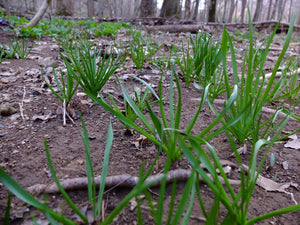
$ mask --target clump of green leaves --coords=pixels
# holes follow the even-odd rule
[[[0,58],[6,58],[10,59],[17,58],[26,59],[27,57],[30,53],[32,49],[33,45],[29,46],[29,42],[28,39],[23,39],[17,40],[19,39],[14,39],[9,42],[9,47],[7,47],[3,44],[1,44],[0,55],[1,56]]]
[[[60,54],[63,59],[68,71],[72,76],[80,85],[84,90],[84,92],[88,93],[94,96],[97,96],[99,92],[119,66],[119,58],[112,53],[106,58],[106,54],[103,58],[99,46],[95,49],[92,48],[93,44],[89,42],[85,37],[82,41],[81,39],[69,48],[67,46],[63,46],[65,50],[66,55]]]
[[[45,81],[47,85],[54,95],[62,102],[63,116],[63,124],[65,127],[66,123],[67,108],[72,98],[76,91],[79,84],[77,81],[76,85],[72,76],[70,72],[70,71],[67,70],[67,74],[66,75],[61,71],[60,81],[57,76],[54,67],[53,69],[54,79],[58,88],[59,92],[58,94],[56,90],[54,90],[54,89],[45,79]]]
[[[142,69],[145,61],[146,59],[146,49],[144,48],[144,44],[142,40],[141,33],[139,32],[134,32],[132,35],[132,40],[130,43],[130,55],[137,69]]]
[[[279,110],[266,120],[263,120],[262,115],[262,109],[266,103],[270,100],[280,85],[280,83],[273,83],[278,69],[288,47],[291,38],[293,26],[290,27],[287,37],[282,50],[275,65],[272,74],[267,80],[263,71],[271,43],[275,35],[278,24],[272,34],[258,47],[254,49],[253,32],[253,28],[250,20],[249,33],[249,48],[245,53],[243,67],[241,72],[241,76],[239,76],[235,53],[231,37],[225,29],[223,30],[222,47],[223,72],[225,76],[226,91],[228,95],[232,87],[229,82],[229,78],[227,70],[227,59],[226,54],[229,48],[231,55],[231,59],[234,83],[239,86],[239,94],[237,98],[236,105],[232,106],[228,112],[224,117],[225,119],[224,123],[229,120],[236,117],[241,116],[241,119],[228,129],[231,134],[236,138],[238,143],[242,144],[246,138],[250,143],[255,144],[259,139],[272,137],[279,127],[287,123],[288,117],[293,114],[286,110]],[[280,111],[284,112],[287,116],[279,118],[279,113]],[[217,114],[218,114],[214,109],[212,110]],[[263,44],[266,47],[262,48]]]
[[[212,82],[212,78],[216,71],[222,60],[222,54],[220,46],[217,42],[213,42],[211,39],[211,35],[204,32],[199,32],[194,39],[190,36],[190,41],[192,46],[194,62],[193,60],[193,66],[195,70],[195,76],[202,86],[205,87]]]
[[[284,102],[289,102],[290,106],[290,110],[291,109],[300,104],[300,83],[298,79],[299,69],[299,57],[296,57],[296,59],[293,55],[289,60],[287,64],[281,67],[281,75],[279,79],[274,86],[274,89],[273,94],[270,99],[269,102],[277,101]]]
[[[147,104],[152,104],[156,102],[157,101],[150,101],[151,96],[152,96],[151,92],[147,88],[143,90],[135,85],[133,85],[133,95],[131,95],[132,98],[138,108],[142,113],[145,108],[146,108]],[[138,116],[133,109],[124,98],[122,103],[121,104],[114,100],[115,96],[110,95],[109,97],[115,111],[118,111],[119,113],[123,113],[126,118],[134,123],[138,118]],[[126,129],[125,135],[126,134],[131,134],[131,130],[130,132],[131,127],[125,123],[123,123]],[[102,100],[104,100],[101,95]]]
[[[117,23],[105,22],[101,23],[89,20],[64,20],[59,18],[49,19],[51,20],[46,19],[42,19],[37,26],[33,28],[25,26],[20,26],[20,25],[28,23],[29,21],[23,17],[12,16],[8,18],[4,13],[1,13],[0,16],[4,19],[8,21],[13,28],[5,28],[12,31],[13,30],[18,37],[34,37],[40,39],[43,35],[62,36],[75,34],[84,30],[97,37],[102,36],[107,36],[116,35],[118,30],[122,28],[127,28],[131,26],[124,22],[115,22]]]

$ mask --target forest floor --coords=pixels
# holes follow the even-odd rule
[[[57,68],[64,66],[58,52],[59,47],[54,39],[47,36],[38,41],[34,41],[33,49],[26,60],[16,59],[6,60],[0,64],[0,108],[9,107],[9,113],[4,113],[0,118],[0,166],[18,182],[22,187],[26,188],[36,184],[52,184],[52,180],[45,154],[44,139],[48,140],[50,152],[58,178],[62,180],[86,176],[85,153],[84,147],[81,137],[82,126],[80,120],[75,120],[74,124],[68,120],[67,125],[63,126],[62,115],[57,113],[61,103],[51,92],[44,83],[43,76],[52,76],[52,65]],[[108,125],[111,118],[114,132],[114,137],[110,157],[108,176],[127,174],[138,176],[142,163],[147,169],[151,164],[158,151],[157,147],[151,143],[139,143],[140,134],[134,131],[132,136],[125,135],[124,126],[108,112],[98,105],[92,103],[79,87],[74,100],[78,103],[89,134],[90,140],[92,161],[96,175],[100,175],[101,171]],[[292,182],[300,185],[300,158],[299,149],[284,147],[288,139],[274,145],[271,149],[261,175],[280,183]],[[262,187],[256,186],[251,201],[248,218],[295,204],[289,193],[265,191]],[[129,90],[134,81],[131,76],[137,76],[157,86],[161,74],[156,68],[146,63],[142,70],[137,70],[131,60],[127,60],[124,67],[120,67],[115,73]],[[185,83],[181,82],[183,105],[181,126],[186,127],[189,121],[193,116],[198,105],[201,92],[192,85],[186,87]],[[46,224],[43,215],[14,197],[12,201],[11,224],[31,224],[31,216],[35,216],[42,224]],[[131,188],[114,187],[105,192],[104,201],[105,215],[109,214],[121,201]],[[189,38],[190,33],[173,33],[153,32],[151,35],[154,40],[169,46],[173,45],[179,46]],[[210,142],[217,150],[220,159],[236,162],[232,154],[232,150],[225,134],[221,134]],[[122,212],[112,224],[137,224],[136,209],[133,201]],[[258,224],[287,224],[294,225],[299,224],[300,216],[299,211],[268,219]],[[200,114],[193,132],[195,134],[205,128],[215,117],[207,104]],[[67,216],[72,217],[73,213],[66,205],[60,194],[49,194],[48,199],[50,207],[59,211],[63,210]],[[69,191],[72,199],[80,209],[88,205],[87,190]],[[106,97],[108,92],[112,94],[117,98],[121,95],[121,90],[113,76],[104,87],[101,92]],[[130,36],[122,29],[114,38],[108,37],[96,39],[102,43],[111,43],[129,40]],[[203,224],[201,207],[196,202],[191,213],[190,224]],[[8,193],[6,188],[0,183],[0,217],[4,214]],[[146,200],[142,200],[144,224],[154,224]],[[208,207],[213,201],[213,195],[206,185],[201,184],[201,192]],[[280,51],[273,50],[264,71],[271,72]],[[172,169],[190,169],[189,162],[184,157],[172,164]],[[166,156],[164,152],[159,157],[153,173],[158,174],[163,171]],[[7,44],[14,38],[12,33],[5,31],[0,31],[0,42]],[[287,54],[300,55],[300,44],[294,41],[289,48]],[[284,130],[289,133],[300,127],[299,121],[290,120]],[[284,34],[277,34],[272,46],[279,49],[283,46]],[[300,190],[291,186],[285,190],[292,193],[296,201],[300,202]],[[166,213],[171,197],[171,191],[172,185],[168,185],[166,197],[165,195]],[[176,193],[179,199],[185,185],[184,181],[178,183]],[[243,41],[235,44],[242,53],[247,42]],[[249,158],[250,150],[241,156],[245,165]],[[216,40],[220,40],[221,31],[215,30],[212,34]],[[275,165],[270,167],[269,163],[271,152],[275,157]],[[158,195],[159,188],[151,188],[154,198]],[[169,80],[165,78],[164,85],[166,89],[169,85]],[[262,41],[265,35],[261,34],[257,41]],[[36,197],[42,200],[45,196],[36,194]],[[294,113],[300,115],[300,109],[296,108]],[[237,60],[243,60],[240,54]],[[243,65],[239,62],[239,69]]]

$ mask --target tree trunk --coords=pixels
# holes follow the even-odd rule
[[[41,7],[37,12],[30,22],[27,25],[27,27],[31,27],[31,28],[36,26],[39,22],[47,10],[51,2],[51,0],[44,0],[44,1]]]
[[[229,1],[225,1],[224,5],[224,9],[222,21],[224,24],[226,22],[226,18],[227,6],[227,2]]]
[[[278,3],[278,0],[275,0],[275,4],[273,8],[271,18],[272,20],[276,20],[275,16]]]
[[[296,25],[300,25],[300,4],[298,1],[296,4],[296,15],[297,15],[295,23]]]
[[[253,19],[254,22],[258,21],[259,19],[260,14],[262,10],[263,2],[264,1],[257,1],[257,3],[255,13]]]
[[[217,0],[210,0],[210,3],[208,17],[208,22],[216,22],[216,10]]]
[[[155,15],[155,11],[156,7],[154,0],[142,0],[140,5],[139,12],[139,17],[151,17]]]
[[[269,7],[268,5],[268,10],[266,20],[270,20],[271,12],[273,1],[274,0],[270,0]]]
[[[189,0],[185,0],[185,5],[184,18],[186,19],[190,19],[191,11],[191,1]]]
[[[94,0],[87,0],[87,9],[88,17],[91,17],[95,15],[95,5]]]
[[[283,1],[281,0],[279,0],[277,6],[277,17],[279,20],[282,16],[281,11],[283,3]]]
[[[195,8],[194,9],[193,18],[191,19],[196,20],[197,20],[198,15],[199,3],[200,0],[196,0]]]
[[[163,3],[162,8],[160,13],[160,17],[165,17],[167,18],[174,17],[179,19],[180,18],[181,10],[180,4],[180,0],[164,0]]]
[[[241,23],[244,23],[244,16],[247,2],[247,0],[242,0],[242,4],[241,15]]]
[[[292,12],[292,8],[293,0],[290,0],[289,14],[288,17],[288,22],[290,22],[292,17],[292,13],[290,12]]]
[[[232,21],[233,16],[235,8],[235,4],[234,0],[231,0],[230,3],[230,9],[228,19],[228,23],[231,23]]]
[[[73,15],[73,0],[56,0],[56,15],[71,16]]]

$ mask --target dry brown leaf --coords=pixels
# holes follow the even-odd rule
[[[289,137],[291,140],[287,142],[284,146],[284,147],[289,148],[295,149],[297,149],[295,150],[300,149],[300,141],[297,136],[296,134],[290,136]]]

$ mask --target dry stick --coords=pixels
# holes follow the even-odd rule
[[[26,89],[24,85],[23,90],[24,88],[22,100],[20,104],[19,102],[20,110],[20,114],[23,120],[25,120],[23,112],[23,105],[26,94]]]
[[[118,185],[120,187],[134,188],[139,182],[139,177],[133,176],[126,174],[122,175],[119,175],[107,177],[105,183],[105,187],[107,188]],[[67,191],[71,191],[75,190],[86,189],[88,184],[87,176],[83,178],[74,178],[65,180],[61,182],[62,187]],[[178,169],[176,170],[172,170],[167,173],[167,183],[171,183],[174,179],[179,182],[182,181],[187,181],[190,176],[192,172],[190,170]],[[49,185],[37,184],[27,188],[30,193],[34,193],[38,194],[43,193],[48,193],[50,194],[59,193],[56,183],[53,183]],[[155,187],[160,185],[164,174],[157,175],[150,176],[145,180],[145,184],[152,182],[155,182],[150,186]],[[101,176],[96,176],[95,181],[96,187],[99,188],[101,179]],[[229,183],[232,185],[240,185],[240,181],[236,180],[228,179]],[[199,182],[204,182],[203,178],[199,175]],[[224,183],[223,177],[219,177],[220,181]],[[209,174],[207,175],[213,180]]]
[[[63,126],[66,126],[66,102],[64,98],[63,103]]]
[[[64,98],[63,105],[63,126],[66,126],[66,115],[68,117],[73,124],[75,124],[74,120],[72,118],[68,113],[66,109],[66,102]]]

